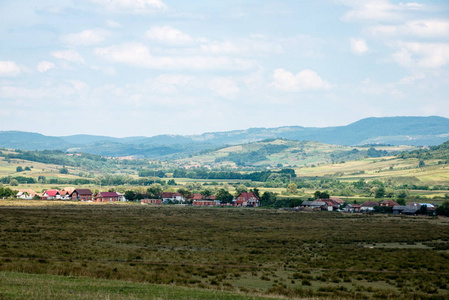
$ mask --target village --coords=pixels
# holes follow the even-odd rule
[[[422,203],[412,202],[402,205],[392,200],[372,201],[366,201],[360,204],[352,203],[346,203],[342,198],[330,196],[332,197],[321,199],[316,199],[312,201],[303,201],[300,206],[295,207],[290,209],[296,211],[332,211],[350,213],[372,213],[377,212],[410,215],[415,215],[419,214],[432,215],[436,215],[436,206],[429,203]],[[162,192],[159,198],[145,198],[140,200],[141,205],[159,205],[170,204],[194,206],[206,207],[221,206],[244,207],[259,207],[263,206],[258,196],[253,192],[243,192],[234,197],[230,203],[226,203],[221,201],[214,195],[207,196],[197,193],[192,194],[190,198],[185,198],[181,193],[175,192]],[[125,194],[113,191],[93,193],[90,189],[84,189],[69,187],[59,190],[53,189],[47,190],[41,193],[37,193],[31,189],[21,189],[17,190],[16,198],[26,200],[66,200],[86,202],[128,202],[125,196]]]

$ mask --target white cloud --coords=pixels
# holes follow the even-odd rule
[[[99,4],[104,6],[108,10],[125,12],[138,13],[146,13],[151,12],[155,10],[163,10],[167,9],[167,5],[160,0],[90,0],[91,2]]]
[[[214,92],[223,97],[229,97],[233,95],[238,93],[240,90],[236,84],[233,80],[228,78],[221,77],[219,78],[215,78],[209,81],[209,88]]]
[[[441,20],[413,20],[406,23],[402,25],[383,25],[375,26],[368,28],[368,32],[376,36],[384,37],[385,36],[391,37],[396,36],[414,36],[423,38],[449,37],[449,21]]]
[[[0,61],[0,77],[13,77],[18,75],[21,71],[18,65],[17,65],[12,61]]]
[[[422,10],[424,6],[417,3],[400,3],[397,5],[388,0],[339,0],[344,5],[350,7],[350,10],[343,15],[342,19],[349,22],[368,21],[392,21],[404,19],[404,12],[411,11]]]
[[[351,50],[352,52],[358,55],[361,55],[367,52],[369,49],[364,39],[360,39],[352,38],[350,40],[350,44]]]
[[[108,31],[102,30],[85,30],[78,33],[68,34],[62,36],[61,39],[63,43],[70,45],[79,46],[79,45],[83,46],[87,46],[102,43],[110,33]]]
[[[371,0],[367,1],[353,0],[346,0],[342,2],[343,4],[350,7],[351,9],[343,15],[343,20],[348,21],[376,20],[389,20],[396,19],[400,17],[398,13],[400,7],[392,4],[387,0]]]
[[[207,53],[216,54],[237,54],[241,52],[241,49],[231,42],[229,41],[218,42],[214,41],[209,42],[209,41],[200,46],[201,50]]]
[[[314,90],[318,90],[327,89],[331,88],[331,85],[325,81],[315,72],[311,70],[306,69],[301,71],[295,75],[291,72],[288,71],[281,68],[279,68],[274,71],[273,75],[273,79],[272,85],[277,89],[285,91],[293,91]]]
[[[398,42],[392,46],[399,48],[392,56],[394,61],[396,61],[400,66],[411,68],[416,68],[433,69],[440,68],[449,63],[449,44],[445,43],[430,43],[408,42]]]
[[[153,26],[146,32],[145,36],[147,39],[154,40],[172,45],[181,45],[191,43],[193,40],[191,36],[176,29],[170,26]]]
[[[56,58],[66,60],[70,62],[76,63],[79,64],[84,64],[84,60],[81,56],[76,50],[70,49],[69,50],[53,51],[49,53]]]
[[[121,24],[115,21],[111,20],[106,20],[105,22],[106,26],[110,27],[111,28],[118,29],[116,28],[121,28],[122,26]]]
[[[414,10],[420,9],[424,7],[424,5],[417,3],[401,3],[403,2],[399,3],[399,6]]]
[[[55,68],[55,64],[51,62],[45,61],[41,61],[37,66],[37,70],[42,73],[43,73],[51,69]]]
[[[140,43],[129,43],[103,48],[97,48],[93,51],[96,55],[110,62],[121,63],[137,67],[157,69],[185,69],[208,70],[214,69],[235,70],[246,70],[254,67],[254,62],[242,59],[226,57],[198,56],[155,56],[151,54],[149,49],[144,45]]]
[[[178,74],[168,74],[164,75],[161,75],[154,79],[149,79],[147,82],[150,87],[151,92],[164,94],[168,94],[178,92],[179,88],[188,89],[191,87],[195,77],[186,75]]]

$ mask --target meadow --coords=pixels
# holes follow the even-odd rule
[[[449,218],[438,217],[346,214],[327,212],[311,213],[269,209],[200,208],[173,206],[156,207],[133,204],[100,205],[59,202],[0,200],[0,285],[4,298],[26,297],[27,288],[21,292],[14,288],[15,276],[28,283],[30,294],[38,281],[50,278],[56,282],[65,282],[62,288],[48,289],[63,294],[73,284],[74,298],[79,298],[84,288],[90,296],[96,290],[95,286],[102,286],[100,297],[127,297],[114,287],[120,284],[127,286],[124,290],[135,298],[143,298],[138,290],[146,288],[158,291],[157,298],[170,298],[169,293],[181,293],[186,298],[198,298],[188,293],[197,291],[214,292],[213,298],[240,296],[257,297],[261,296],[297,298],[312,297],[351,299],[387,298],[394,299],[447,299],[449,295]],[[79,286],[80,282],[90,282],[90,288]],[[184,291],[172,290],[180,287],[191,288]],[[24,274],[37,274],[30,278]]]

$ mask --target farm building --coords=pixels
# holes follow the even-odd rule
[[[315,211],[328,210],[327,205],[325,202],[319,201],[305,201],[301,204],[300,209],[300,210],[309,211]]]
[[[345,206],[343,210],[346,212],[355,213],[360,212],[361,206],[357,204],[349,204]]]
[[[94,197],[94,202],[115,202],[119,201],[119,195],[115,192],[98,192]]]
[[[162,199],[142,199],[141,202],[141,204],[160,205],[162,204]]]
[[[220,201],[214,200],[193,200],[192,205],[195,206],[216,206],[220,204]]]

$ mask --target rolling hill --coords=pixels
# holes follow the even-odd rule
[[[351,146],[370,144],[408,145],[412,146],[437,145],[449,140],[449,118],[435,117],[401,117],[369,118],[361,120],[345,126],[328,127],[324,128],[292,126],[273,128],[254,128],[223,132],[213,132],[196,135],[183,136],[179,135],[161,135],[150,137],[133,137],[119,138],[84,134],[58,137],[48,136],[36,133],[13,131],[0,131],[0,147],[12,149],[33,150],[60,150],[74,152],[81,152],[109,156],[131,156],[158,159],[171,159],[191,155],[198,151],[217,148],[227,145],[235,145],[260,141],[268,139],[287,139],[295,141],[316,141],[321,143],[338,145]]]

